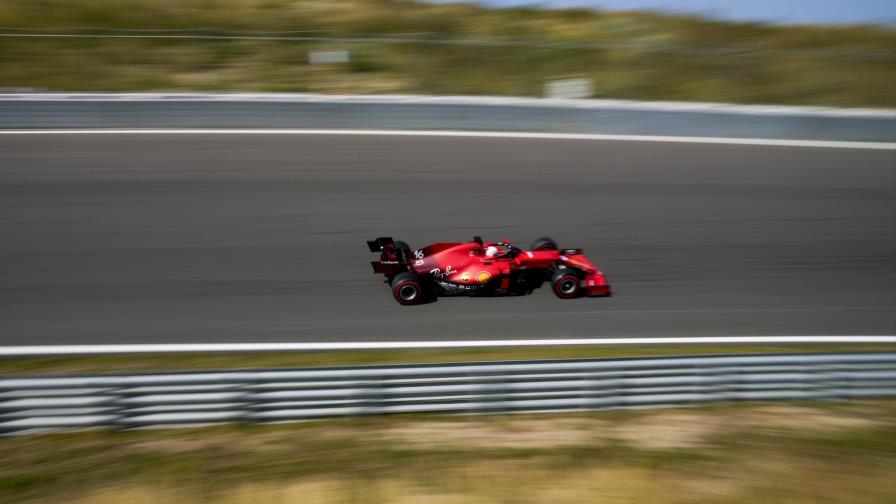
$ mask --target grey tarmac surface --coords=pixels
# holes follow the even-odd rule
[[[896,151],[597,141],[412,137],[189,135],[0,136],[0,344],[319,341],[735,335],[896,334]],[[386,285],[371,272],[365,240],[388,234],[418,247],[434,241],[465,241],[478,234],[487,239],[509,239],[524,247],[537,236],[552,235],[563,246],[580,247],[607,272],[616,296],[562,301],[545,288],[530,296],[507,298],[446,298],[425,306],[403,307],[394,302]]]

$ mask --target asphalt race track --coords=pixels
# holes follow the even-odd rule
[[[643,336],[896,334],[896,151],[572,140],[363,136],[141,134],[137,135],[0,135],[0,344],[404,340]],[[388,234],[416,246],[435,241],[464,241],[476,234],[526,245],[541,234],[555,237],[562,246],[580,247],[608,273],[615,297],[560,301],[547,289],[519,298],[445,298],[426,306],[400,307],[370,267],[365,240]]]

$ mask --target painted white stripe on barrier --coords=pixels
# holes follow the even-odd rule
[[[584,134],[533,132],[491,132],[436,130],[376,130],[354,129],[221,129],[198,129],[194,128],[180,129],[155,129],[148,129],[24,129],[0,130],[0,135],[125,135],[148,134],[229,135],[350,135],[387,136],[452,137],[573,140],[618,141],[689,143],[797,147],[896,150],[896,143],[883,142],[801,140],[784,140],[778,139],[642,135]]]
[[[437,341],[335,342],[289,343],[191,343],[169,344],[129,344],[0,346],[0,356],[94,355],[99,354],[175,353],[198,352],[249,352],[400,349],[472,348],[576,346],[681,345],[718,344],[896,344],[896,335],[847,335],[843,336],[735,336],[713,337],[660,337],[569,339],[489,340]]]

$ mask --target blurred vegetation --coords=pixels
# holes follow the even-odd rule
[[[88,34],[113,33],[177,35],[271,35],[289,37],[326,37],[332,40],[278,41],[238,40],[0,38],[0,89],[30,88],[72,91],[228,91],[358,93],[403,93],[540,96],[545,80],[574,77],[592,78],[596,96],[630,99],[809,104],[848,106],[896,106],[896,93],[891,92],[896,78],[896,30],[870,26],[837,27],[775,26],[753,23],[733,23],[644,12],[595,12],[581,9],[543,10],[531,8],[492,9],[464,4],[428,4],[403,0],[4,0],[0,5],[0,33],[48,32]],[[308,65],[308,50],[350,50],[350,64]],[[361,40],[386,37],[392,42]]]
[[[892,503],[896,490],[896,402],[889,400],[845,402],[732,405],[662,410],[621,411],[552,415],[367,417],[283,425],[217,427],[119,432],[97,431],[0,438],[4,462],[0,467],[0,501],[20,504],[221,503],[225,504],[430,503],[507,503],[586,502],[642,504],[733,503],[841,504]]]
[[[439,349],[326,351],[253,353],[151,354],[43,357],[20,357],[0,359],[0,376],[49,373],[104,373],[138,371],[289,367],[408,364],[555,359],[618,358],[653,356],[775,353],[896,351],[895,345],[676,345],[672,346],[628,346],[518,347]]]

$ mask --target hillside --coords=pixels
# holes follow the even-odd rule
[[[540,96],[546,80],[571,77],[591,78],[596,97],[656,100],[680,100],[896,107],[896,31],[877,27],[789,27],[727,22],[643,12],[606,13],[575,9],[545,11],[526,8],[492,9],[463,4],[434,5],[399,0],[88,0],[6,0],[0,4],[0,33],[18,35],[0,37],[0,88],[34,88],[55,90],[146,91],[182,91],[189,90],[520,95]],[[310,65],[308,51],[349,50],[350,62]],[[75,34],[77,38],[21,37],[27,34]]]

